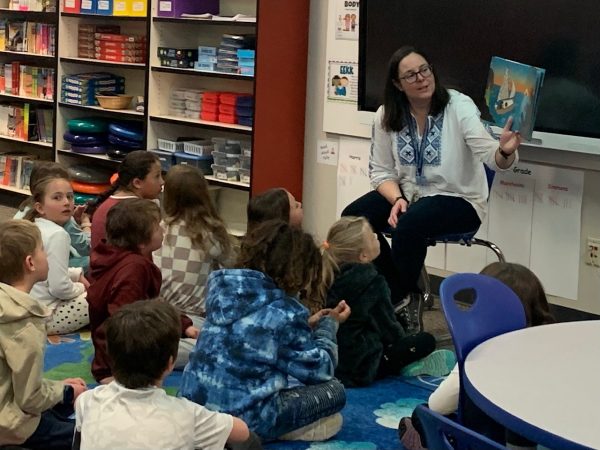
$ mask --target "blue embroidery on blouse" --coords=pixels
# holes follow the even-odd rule
[[[423,165],[438,166],[441,164],[441,139],[444,114],[443,111],[435,117],[427,117],[430,121],[428,135],[423,137],[427,143],[424,150]],[[411,138],[410,132],[410,128],[407,124],[400,132],[396,133],[396,141],[398,154],[401,165],[415,166],[417,161],[415,152]],[[415,119],[411,115],[411,120]]]

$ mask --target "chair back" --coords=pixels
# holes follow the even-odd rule
[[[492,450],[505,449],[505,447],[437,413],[422,405],[418,405],[416,409],[416,414],[420,420],[426,436],[427,446],[428,450]]]
[[[440,287],[440,298],[442,307],[454,344],[458,362],[461,385],[459,393],[459,405],[458,416],[461,423],[468,425],[469,419],[464,420],[465,405],[468,400],[463,388],[464,364],[466,357],[472,349],[481,343],[495,336],[526,327],[526,318],[524,308],[519,298],[510,288],[500,281],[487,275],[469,273],[453,274],[444,280]],[[462,291],[469,291],[474,294],[473,303],[467,308],[460,308],[456,302],[457,294]]]
[[[510,288],[500,281],[487,275],[470,273],[453,274],[444,280],[440,287],[440,300],[456,350],[458,363],[463,363],[467,355],[474,347],[492,337],[512,331],[524,328],[526,324],[525,311],[520,299]],[[474,293],[473,303],[467,308],[460,308],[456,302],[457,294],[462,291],[470,291]]]

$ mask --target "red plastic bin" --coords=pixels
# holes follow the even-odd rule
[[[218,121],[218,115],[215,111],[215,113],[208,112],[203,110],[202,112],[201,110],[200,116],[201,120],[210,121]]]
[[[219,118],[218,121],[220,122],[232,124],[236,124],[238,119],[236,115],[232,114],[219,114]]]

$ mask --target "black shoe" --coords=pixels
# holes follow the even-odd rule
[[[411,335],[423,331],[423,312],[424,310],[423,297],[421,293],[410,293],[405,301],[395,307],[395,313],[397,318],[404,328],[407,334]]]

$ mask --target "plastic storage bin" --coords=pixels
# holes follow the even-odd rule
[[[240,182],[248,184],[250,184],[250,175],[251,173],[249,169],[240,168],[239,171],[239,176]]]
[[[180,142],[159,138],[157,140],[158,149],[164,151],[173,153],[176,152],[180,152],[184,151],[184,142]]]
[[[240,168],[249,170],[250,168],[251,170],[251,156],[241,155],[240,158]]]
[[[196,167],[205,175],[209,175],[213,173],[211,167],[213,160],[212,155],[201,156],[178,152],[174,154],[176,164],[185,164]]]
[[[184,143],[183,150],[186,153],[198,155],[203,156],[211,155],[213,151],[214,147],[210,140],[195,140],[193,141],[188,141]]]
[[[174,157],[173,153],[156,149],[149,150],[149,151],[157,155],[161,165],[161,167],[163,171],[167,171],[171,168],[174,163]]]
[[[214,160],[214,164],[220,166],[226,166],[227,164],[227,154],[223,152],[217,151],[216,150],[212,152],[212,155]]]
[[[212,167],[213,173],[216,178],[220,180],[227,181],[238,181],[239,173],[239,168],[233,168],[220,165],[213,164]]]

